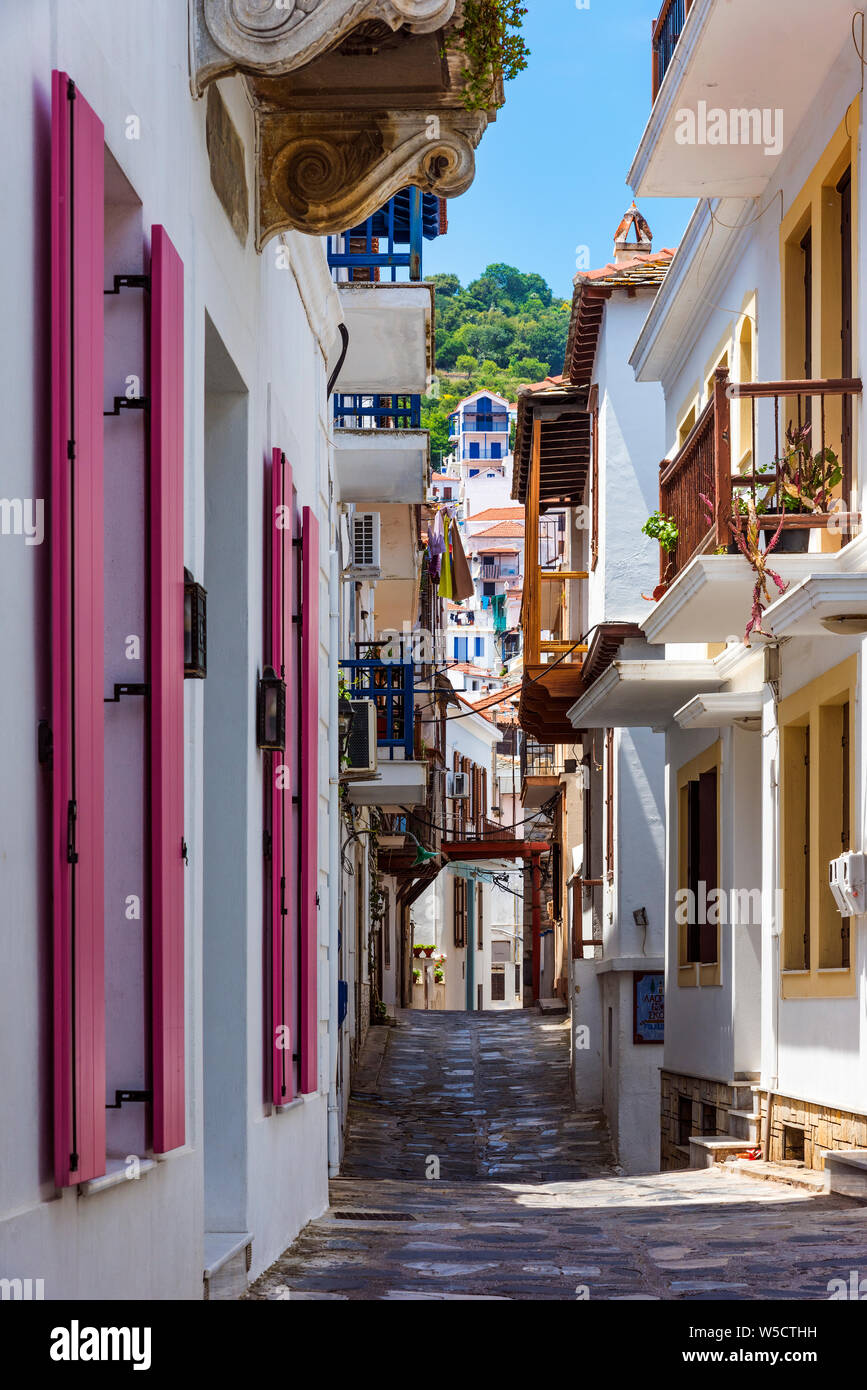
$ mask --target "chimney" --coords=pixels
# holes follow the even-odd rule
[[[652,253],[652,234],[649,225],[639,212],[634,201],[621,221],[615,233],[614,250],[614,264],[620,265],[634,257],[637,253],[648,254]],[[634,240],[629,240],[631,232],[634,232]]]

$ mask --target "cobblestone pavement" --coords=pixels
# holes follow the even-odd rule
[[[303,1230],[294,1244],[245,1296],[259,1300],[296,1299],[672,1299],[676,1300],[827,1299],[829,1280],[867,1271],[867,1208],[847,1198],[809,1195],[795,1187],[726,1173],[720,1168],[626,1178],[616,1173],[602,1116],[598,1112],[575,1110],[570,1103],[566,1023],[530,1011],[493,1014],[401,1014],[398,1028],[372,1030],[353,1091],[344,1167],[331,1186],[331,1208]],[[427,1179],[433,1157],[439,1161],[439,1179]]]

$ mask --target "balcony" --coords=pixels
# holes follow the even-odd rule
[[[676,46],[693,0],[663,0],[662,8],[652,28],[652,102],[655,102],[661,85],[672,60]]]
[[[356,805],[399,807],[424,804],[427,791],[427,760],[416,760],[415,737],[415,678],[413,664],[376,660],[345,660],[340,663],[353,700],[372,700],[376,706],[378,771],[375,779],[348,781],[348,799]]]
[[[578,695],[586,646],[578,638],[578,584],[588,579],[587,572],[558,568],[566,546],[559,516],[545,514],[583,504],[590,458],[589,388],[547,384],[537,390],[526,388],[520,392],[515,454],[513,498],[526,507],[523,599],[521,614],[524,650],[524,675],[519,712],[520,727],[540,742],[574,742],[574,732],[567,714]]]
[[[784,151],[791,148],[795,136],[832,73],[856,95],[859,79],[854,51],[847,67],[851,38],[852,7],[841,0],[825,0],[819,9],[813,0],[789,0],[785,6],[773,7],[745,0],[664,0],[652,32],[653,108],[627,179],[637,197],[759,198],[775,175]]]
[[[510,418],[507,413],[497,414],[480,414],[476,412],[469,411],[461,415],[454,416],[451,432],[451,438],[457,438],[464,434],[472,433],[497,434],[508,434],[510,425]]]
[[[335,468],[341,501],[360,505],[398,503],[417,505],[426,500],[429,484],[429,432],[420,428],[421,398],[416,395],[362,393],[354,394],[337,393],[333,402]]]
[[[560,777],[566,771],[562,745],[542,744],[526,737],[521,740],[520,762],[521,802],[525,809],[537,810],[559,791]]]
[[[405,188],[362,224],[348,232],[328,238],[328,263],[336,283],[374,283],[421,282],[423,277],[423,243],[444,233],[447,229],[445,205],[441,200],[416,188]]]
[[[857,529],[861,518],[845,509],[853,489],[853,437],[855,401],[863,389],[859,378],[742,383],[729,385],[725,369],[716,372],[713,394],[680,449],[660,467],[659,510],[678,525],[677,543],[670,553],[660,550],[660,599],[644,627],[650,642],[723,641],[743,630],[756,574],[734,543],[730,519],[752,502],[760,513],[771,512],[762,534],[766,546],[780,524],[783,530],[772,554],[772,565],[786,585],[811,573],[839,567],[835,556]],[[786,450],[786,427],[799,428],[810,425],[809,451],[822,460],[830,449],[836,462],[820,462],[813,487],[829,489],[834,513],[787,512],[780,518],[777,500],[784,492],[781,466]],[[739,468],[732,468],[732,443],[740,460]]]
[[[465,107],[467,56],[454,36],[463,23],[464,0],[315,0],[277,5],[259,0],[189,0],[191,87],[197,98],[224,76],[239,75],[244,83],[255,121],[254,166],[258,250],[274,235],[291,228],[317,237],[359,226],[390,198],[411,184],[441,198],[458,197],[474,180],[476,147],[502,99],[502,84],[496,73],[491,110],[471,111]]]

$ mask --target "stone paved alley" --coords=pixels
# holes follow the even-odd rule
[[[248,1291],[249,1299],[277,1299],[827,1299],[829,1281],[867,1270],[867,1208],[847,1198],[812,1194],[796,1187],[715,1170],[622,1177],[615,1168],[604,1123],[598,1112],[574,1110],[569,1095],[566,1022],[529,1011],[479,1014],[402,1013],[395,1028],[375,1028],[369,1035],[351,1099],[347,1147],[341,1176],[331,1184],[331,1206]]]

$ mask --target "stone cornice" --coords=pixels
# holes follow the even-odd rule
[[[292,227],[312,235],[334,234],[359,224],[405,186],[415,185],[444,198],[456,197],[470,187],[475,173],[474,151],[487,124],[487,115],[460,110],[438,114],[435,124],[422,112],[385,110],[379,112],[257,111],[257,246],[260,250],[274,234]]]
[[[260,0],[190,0],[190,34],[192,85],[194,93],[199,96],[210,81],[237,70],[279,76],[296,71],[339,44],[363,24],[384,25],[393,32],[404,27],[415,34],[438,31],[452,19],[457,0],[281,0],[263,6]]]

